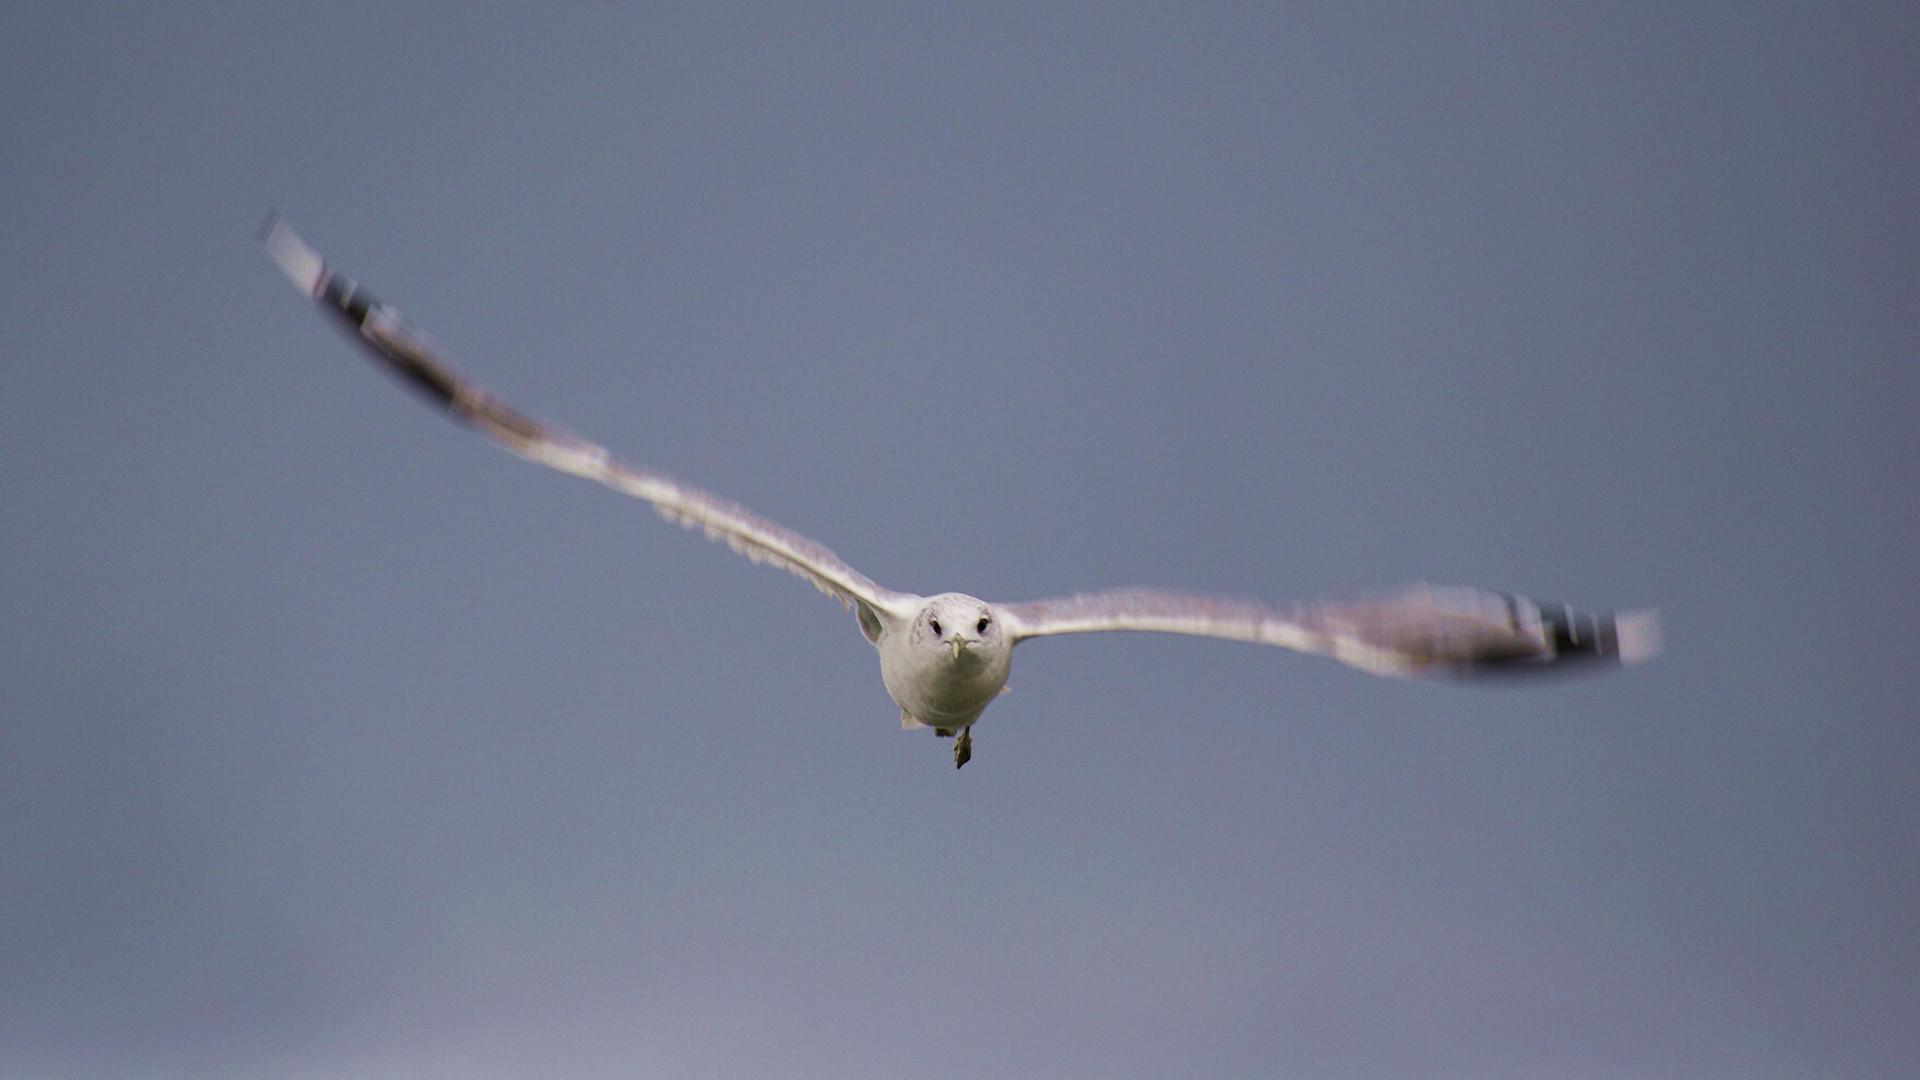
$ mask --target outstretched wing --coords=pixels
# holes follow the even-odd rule
[[[1474,675],[1536,671],[1578,662],[1635,663],[1660,651],[1658,617],[1651,611],[1592,616],[1514,596],[1473,589],[1417,585],[1390,599],[1302,604],[1285,612],[1251,601],[1142,589],[1113,590],[1038,601],[994,605],[1015,641],[1042,635],[1115,630],[1170,632],[1230,639],[1318,653],[1376,674],[1403,677],[1430,674]]]
[[[340,319],[377,360],[462,422],[473,426],[519,456],[594,481],[651,502],[663,517],[689,527],[700,527],[710,538],[721,540],[754,561],[784,567],[850,607],[857,602],[910,617],[917,597],[884,588],[849,566],[827,547],[759,516],[740,505],[657,472],[618,461],[603,447],[551,428],[510,407],[455,373],[439,359],[433,346],[392,308],[376,300],[351,279],[335,273],[274,213],[262,227],[261,240],[288,277],[328,313]]]

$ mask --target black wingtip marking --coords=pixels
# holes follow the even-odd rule
[[[1513,598],[1517,603],[1528,604],[1536,610],[1546,641],[1546,651],[1511,655],[1491,655],[1479,657],[1454,671],[1459,676],[1500,678],[1541,674],[1559,675],[1583,671],[1599,671],[1622,663],[1618,629],[1614,614],[1581,614],[1565,604],[1534,602]]]
[[[396,351],[383,353],[391,370],[407,384],[426,395],[437,404],[458,415],[462,412],[456,405],[462,385],[455,377],[436,364],[405,352]]]
[[[354,280],[343,275],[332,274],[325,277],[321,286],[318,299],[346,317],[355,330],[364,329],[370,311],[381,303],[365,290],[360,288]]]
[[[423,344],[416,342],[404,321],[349,277],[332,273],[324,278],[316,298],[324,310],[344,322],[349,333],[372,353],[392,374],[442,407],[465,419],[459,400],[463,387],[460,380],[431,357]],[[381,319],[373,318],[376,309],[385,313]]]

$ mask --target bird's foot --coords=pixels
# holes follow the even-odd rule
[[[960,730],[954,749],[955,769],[962,767],[971,759],[971,735],[970,728]]]
[[[935,736],[941,738],[950,738],[954,737],[955,733],[954,729],[944,728],[935,728],[934,731]]]

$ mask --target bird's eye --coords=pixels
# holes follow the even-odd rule
[[[932,619],[929,624],[932,631],[938,637],[942,635],[941,625],[937,619]]]
[[[977,622],[976,629],[978,633],[984,634],[989,626],[990,618],[982,616]]]

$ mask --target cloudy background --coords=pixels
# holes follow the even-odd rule
[[[1562,5],[671,6],[555,13],[412,5],[5,5],[0,27],[0,1077],[1910,1077],[1920,1071],[1920,664],[1918,660],[1920,31],[1905,4]],[[902,733],[853,619],[806,586],[659,522],[644,506],[515,460],[439,419],[368,366],[283,280],[253,239],[270,206],[510,400],[820,538],[887,586],[1011,599],[1145,583],[1290,601],[1427,579],[1665,614],[1670,650],[1657,664],[1595,679],[1504,689],[1395,683],[1275,650],[1135,634],[1026,645],[962,773],[926,732]]]

